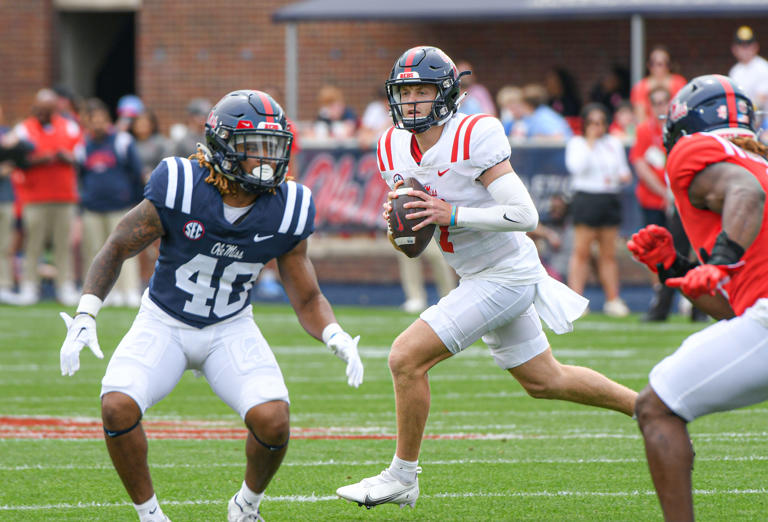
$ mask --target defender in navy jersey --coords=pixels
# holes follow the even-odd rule
[[[107,449],[142,522],[167,520],[155,496],[147,463],[147,441],[140,421],[144,412],[171,392],[187,368],[201,371],[217,395],[241,415],[248,429],[245,480],[228,504],[228,521],[261,520],[258,507],[268,484],[285,455],[289,436],[289,399],[282,375],[271,350],[254,321],[250,300],[253,284],[264,264],[275,258],[287,295],[305,331],[326,344],[345,364],[348,384],[357,388],[363,381],[363,367],[357,351],[359,336],[354,339],[337,324],[332,309],[319,288],[312,264],[307,256],[307,237],[312,234],[315,209],[309,188],[285,179],[292,141],[281,106],[261,91],[235,91],[222,98],[211,112],[206,123],[206,141],[191,158],[166,157],[153,172],[144,192],[145,199],[126,215],[107,240],[88,271],[75,318],[61,314],[69,329],[61,351],[62,375],[73,375],[79,368],[79,352],[87,345],[98,358],[103,358],[96,335],[95,318],[124,261],[161,237],[159,260],[135,322],[114,352],[101,385],[102,411]]]

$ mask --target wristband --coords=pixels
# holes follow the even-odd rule
[[[708,257],[701,256],[705,263],[715,265],[725,265],[725,266],[737,264],[745,253],[745,249],[740,245],[729,238],[724,229],[718,236]]]
[[[95,295],[91,294],[85,294],[81,296],[76,312],[78,314],[85,313],[89,315],[94,318],[96,317],[103,303],[102,299]]]
[[[456,224],[457,205],[453,205],[451,210],[450,221],[449,225],[451,226],[455,226]]]
[[[692,262],[676,251],[676,256],[674,261],[669,268],[664,268],[663,263],[658,263],[656,266],[659,279],[663,285],[668,278],[683,277],[690,270],[698,266],[698,262]]]
[[[328,344],[332,337],[338,333],[343,332],[343,330],[338,323],[329,323],[324,329],[321,336],[324,343]]]

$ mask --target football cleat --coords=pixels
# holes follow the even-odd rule
[[[255,507],[240,496],[238,491],[230,500],[228,506],[228,522],[264,522],[264,520],[261,516],[258,507]]]
[[[369,509],[380,504],[391,503],[397,504],[402,508],[407,505],[414,507],[419,494],[418,477],[412,484],[405,484],[401,482],[390,473],[387,468],[377,476],[364,479],[360,482],[338,488],[336,493],[340,498],[356,503]],[[415,473],[421,473],[420,466]]]

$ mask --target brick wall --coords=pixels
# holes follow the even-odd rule
[[[0,33],[2,40],[0,47],[0,101],[5,113],[5,123],[10,124],[27,115],[35,93],[39,89],[49,85],[53,70],[52,54],[54,42],[51,12],[51,0],[33,0],[15,1],[7,0],[0,2]]]

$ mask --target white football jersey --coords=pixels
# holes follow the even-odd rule
[[[509,158],[511,151],[510,145],[499,119],[483,114],[467,115],[458,113],[443,125],[443,131],[437,143],[424,153],[419,164],[412,153],[412,135],[409,131],[392,127],[383,134],[378,143],[378,165],[383,178],[391,188],[399,178],[416,178],[430,194],[457,206],[482,208],[499,205],[477,178],[489,168]],[[533,241],[523,232],[494,232],[454,226],[440,226],[435,229],[435,238],[448,262],[462,278],[477,277],[504,283],[521,284],[533,284],[546,277],[546,272],[541,264]]]

